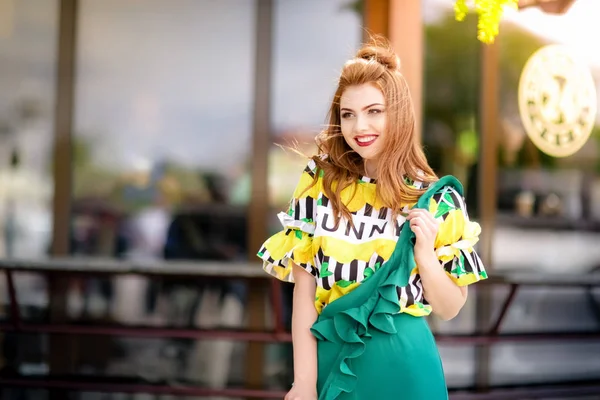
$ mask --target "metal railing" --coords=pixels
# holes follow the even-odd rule
[[[280,283],[266,275],[258,264],[247,263],[185,262],[165,262],[155,263],[96,259],[67,258],[32,261],[20,260],[0,260],[0,269],[6,274],[10,308],[10,320],[0,324],[0,331],[20,333],[35,333],[77,335],[101,335],[162,338],[225,339],[252,342],[278,343],[291,341],[291,334],[284,328]],[[274,328],[259,330],[229,329],[201,329],[170,327],[128,326],[112,324],[86,324],[63,322],[34,323],[24,322],[20,314],[18,294],[15,287],[14,276],[15,272],[32,272],[45,274],[49,281],[74,277],[90,277],[124,275],[142,275],[150,278],[195,280],[224,279],[246,280],[269,284]],[[436,334],[437,343],[449,343],[479,345],[490,345],[501,342],[595,340],[600,339],[600,331],[508,334],[501,333],[502,324],[520,288],[526,286],[549,287],[555,286],[592,288],[600,286],[600,274],[580,275],[517,273],[496,274],[479,284],[488,285],[504,285],[510,288],[501,306],[500,311],[487,331],[474,334]],[[280,391],[261,390],[246,388],[233,388],[213,389],[187,385],[155,384],[140,381],[126,382],[112,382],[93,378],[49,376],[0,376],[0,388],[6,386],[84,391],[168,394],[175,395],[262,398],[282,398],[284,394]],[[572,383],[567,387],[555,386],[549,387],[491,388],[485,393],[454,392],[451,399],[513,399],[526,396],[600,395],[600,384]]]

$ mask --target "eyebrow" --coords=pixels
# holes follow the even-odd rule
[[[369,105],[368,105],[362,108],[363,111],[371,107],[376,106],[383,106],[383,104],[379,103],[374,103]],[[346,108],[341,108],[340,111],[353,111],[352,109]]]

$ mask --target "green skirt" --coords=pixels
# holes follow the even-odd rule
[[[311,330],[317,340],[318,374],[317,388],[319,400],[447,400],[448,396],[441,359],[433,336],[425,319],[401,313],[398,289],[407,285],[410,274],[415,265],[413,246],[414,235],[408,224],[404,224],[394,252],[384,266],[350,293],[336,300],[324,308]],[[462,195],[462,187],[456,178],[447,175],[434,184],[421,197],[415,207],[427,209],[431,196],[444,186],[452,186]]]

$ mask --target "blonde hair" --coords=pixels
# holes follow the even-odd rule
[[[377,195],[385,206],[390,208],[396,215],[406,203],[416,202],[424,190],[408,185],[404,178],[425,183],[433,182],[438,178],[429,166],[423,151],[416,130],[414,109],[407,82],[400,70],[400,61],[385,38],[375,37],[359,49],[355,57],[346,62],[342,69],[329,112],[329,124],[317,137],[318,154],[311,157],[322,172],[324,191],[332,204],[337,225],[341,216],[351,222],[351,214],[340,198],[342,191],[356,184],[361,175],[365,175],[363,158],[351,149],[342,135],[340,125],[340,99],[346,89],[351,86],[366,84],[371,84],[380,89],[385,99],[387,119],[385,139],[386,143],[378,157]],[[320,175],[315,173],[315,183]]]

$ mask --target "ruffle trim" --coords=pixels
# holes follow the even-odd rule
[[[400,312],[400,299],[396,288],[408,285],[408,276],[404,277],[399,275],[406,270],[396,269],[384,279],[383,283],[378,285],[377,292],[369,297],[366,302],[358,306],[336,313],[331,317],[319,320],[312,326],[311,330],[316,339],[341,344],[338,371],[333,371],[320,394],[319,399],[336,399],[342,392],[351,393],[356,386],[357,378],[349,366],[349,360],[357,358],[364,353],[366,345],[364,339],[371,337],[370,331],[374,329],[390,335],[397,333],[392,317]],[[385,266],[378,273],[385,274]]]
[[[282,226],[287,229],[297,229],[312,235],[315,231],[315,227],[314,222],[298,220],[284,212],[279,212],[277,216]]]
[[[282,231],[276,234],[265,243],[257,255],[263,262],[263,270],[272,276],[284,282],[294,283],[292,264],[290,260],[310,273],[314,276],[317,276],[313,266],[312,241],[308,233],[296,229],[292,229],[293,231],[289,233]],[[273,256],[270,251],[274,247],[285,252],[281,255]],[[272,243],[278,241],[277,243]]]

